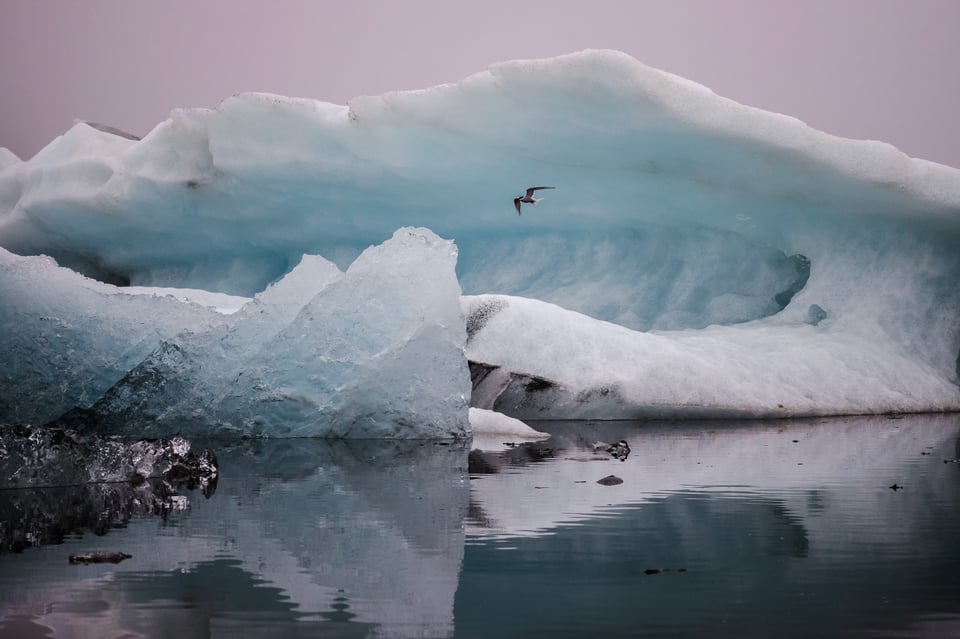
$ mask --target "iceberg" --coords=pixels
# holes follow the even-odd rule
[[[51,420],[74,406],[85,406],[97,401],[110,386],[141,361],[162,341],[171,339],[188,327],[199,331],[222,324],[225,317],[205,304],[185,302],[167,295],[125,294],[125,289],[93,280],[61,266],[49,257],[21,257],[0,248],[0,360],[0,422],[40,424]]]
[[[959,407],[955,382],[903,350],[898,342],[861,324],[850,327],[838,322],[815,327],[808,321],[763,320],[735,326],[713,326],[700,330],[639,332],[532,299],[486,295],[463,298],[468,325],[467,355],[473,363],[474,401],[483,401],[486,408],[525,419],[775,418],[826,415],[952,411]]]
[[[4,153],[0,167],[0,224],[2,316],[0,421],[44,421],[76,406],[93,421],[155,426],[161,435],[177,424],[255,434],[328,434],[332,436],[447,436],[469,432],[466,404],[519,418],[752,417],[960,410],[960,289],[960,171],[913,158],[882,142],[847,140],[812,129],[797,119],[734,103],[702,86],[612,51],[586,51],[549,59],[504,62],[456,83],[421,90],[359,97],[345,105],[256,93],[232,96],[215,109],[180,109],[139,141],[81,121],[26,162]],[[316,306],[305,293],[270,330],[251,323],[257,301],[239,304],[296,274],[304,255],[321,256],[346,274],[324,286]],[[400,227],[455,241],[455,274],[434,289],[432,268],[386,255],[350,284],[350,270]],[[554,185],[543,201],[517,215],[511,200],[533,184]],[[42,267],[55,274],[59,292],[38,291],[46,285],[21,273]],[[409,332],[422,313],[436,340]],[[416,272],[416,283],[393,271],[394,261]],[[168,392],[144,389],[147,379],[162,380]],[[308,332],[311,317],[326,323],[322,331]],[[475,388],[464,385],[468,357]],[[468,335],[456,355],[454,332]],[[57,346],[59,328],[75,330]]]
[[[463,352],[464,325],[459,304],[460,288],[455,276],[456,247],[427,230],[403,228],[384,244],[367,249],[344,273],[325,259],[307,255],[292,272],[222,321],[187,330],[161,342],[88,407],[72,410],[59,420],[62,425],[137,436],[159,436],[165,433],[291,437],[374,438],[463,438],[470,434],[468,411],[470,381]]]

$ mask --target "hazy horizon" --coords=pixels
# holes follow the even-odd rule
[[[266,0],[144,3],[103,0],[68,3],[55,0],[0,0],[0,81],[4,97],[0,144],[26,160],[79,119],[104,123],[142,136],[180,107],[212,107],[236,92],[262,91],[344,104],[354,97],[454,82],[503,60],[554,56],[590,48],[620,49],[644,63],[706,85],[720,95],[748,105],[797,117],[814,127],[838,136],[887,141],[912,156],[960,167],[960,135],[953,123],[960,106],[955,60],[959,59],[960,3],[949,0],[811,0],[801,3],[773,0],[592,1],[492,0],[479,5],[416,0],[400,3],[359,0],[349,4],[303,0]]]

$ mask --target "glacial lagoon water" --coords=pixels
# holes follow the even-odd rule
[[[541,443],[511,445],[493,438],[481,449],[428,442],[285,440],[194,442],[215,449],[221,473],[213,491],[181,489],[158,510],[145,508],[143,483],[0,490],[0,531],[6,544],[0,558],[0,637],[628,637],[947,637],[960,635],[960,415],[757,422],[607,423],[553,422],[534,424],[554,437]],[[132,556],[116,564],[71,565],[71,553],[124,552]],[[621,462],[594,443],[627,440],[631,453]],[[623,483],[597,483],[612,474]]]

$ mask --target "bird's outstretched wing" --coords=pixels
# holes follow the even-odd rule
[[[556,187],[550,186],[537,186],[535,187],[529,187],[526,191],[526,197],[532,197],[535,191],[539,190],[548,189],[553,189]]]
[[[520,197],[516,197],[518,198],[514,198],[514,202],[518,215],[522,214],[521,213],[521,206]]]

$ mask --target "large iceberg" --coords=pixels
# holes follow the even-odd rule
[[[440,372],[429,348],[398,328],[394,337],[409,350],[389,362],[366,359],[370,371],[385,370],[378,387],[368,377],[355,393],[315,395],[311,380],[337,374],[319,361],[338,348],[342,369],[375,353],[366,331],[405,321],[418,300],[359,309],[350,321],[323,306],[307,311],[307,298],[272,329],[246,331],[252,309],[227,316],[214,311],[294,274],[304,255],[323,256],[342,270],[401,226],[427,229],[457,243],[456,279],[436,290],[420,281],[409,288],[436,302],[462,287],[474,406],[523,418],[761,416],[960,410],[957,368],[960,349],[960,171],[906,156],[887,143],[842,139],[810,128],[796,119],[737,104],[685,79],[645,66],[621,52],[588,51],[551,59],[506,62],[448,86],[355,99],[347,106],[262,94],[234,95],[215,109],[179,109],[139,142],[80,122],[28,161],[6,158],[0,168],[0,238],[5,326],[23,326],[0,337],[5,402],[0,421],[55,418],[45,403],[60,392],[57,408],[93,409],[95,419],[130,419],[132,403],[148,421],[162,415],[186,424],[187,406],[141,390],[142,374],[180,357],[177,397],[202,389],[204,420],[248,432],[297,434],[306,413],[322,405],[336,435],[390,434],[399,396],[408,399],[451,376]],[[83,286],[206,291],[175,310],[132,311],[149,326],[149,337],[126,337],[110,309],[100,331],[87,335],[73,315],[100,316],[86,306],[52,317],[39,301],[47,294],[23,271],[56,267],[27,256],[43,254],[95,281],[64,274],[62,300]],[[50,319],[79,330],[66,359],[26,360],[29,340],[51,339]],[[428,436],[466,431],[466,412],[450,388],[426,422],[455,405],[454,427],[426,426]],[[517,214],[511,200],[532,184],[555,185],[544,201]],[[58,380],[77,361],[84,371],[77,384],[45,385],[32,400],[33,379]],[[346,279],[328,284],[339,308],[349,307],[352,287]],[[323,314],[331,329],[301,340],[309,314]],[[447,300],[436,330],[464,330]],[[390,257],[371,267],[369,278],[392,281]],[[394,292],[386,285],[371,288],[368,301]],[[244,349],[256,341],[271,363]],[[444,354],[445,371],[467,370]],[[425,400],[400,420],[414,423]]]

